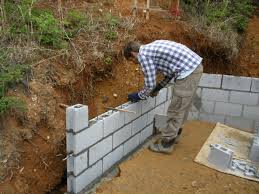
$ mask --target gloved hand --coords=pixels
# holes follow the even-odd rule
[[[141,101],[141,99],[138,94],[139,93],[136,92],[128,94],[128,100],[132,102],[138,102],[140,99]]]

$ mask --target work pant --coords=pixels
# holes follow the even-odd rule
[[[172,97],[171,102],[168,108],[167,115],[168,116],[167,125],[164,129],[161,129],[162,134],[162,138],[169,140],[174,139],[177,135],[179,130],[187,119],[189,111],[191,107],[193,98],[194,98],[203,71],[203,67],[201,63],[190,75],[183,79],[178,80],[176,79],[172,92]]]

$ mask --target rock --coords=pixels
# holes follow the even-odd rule
[[[118,96],[115,92],[113,95],[114,98],[117,98]]]

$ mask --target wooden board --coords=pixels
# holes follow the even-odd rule
[[[230,149],[233,150],[234,154],[234,158],[238,159],[242,159],[248,163],[252,164],[258,168],[259,166],[259,165],[254,163],[248,158],[250,143],[253,137],[252,133],[245,132],[234,128],[229,127],[220,123],[217,123],[217,124],[212,132],[206,141],[203,145],[200,151],[196,157],[194,161],[200,164],[204,165],[208,167],[227,174],[231,174],[237,176],[247,179],[259,182],[258,178],[244,176],[242,172],[238,171],[232,171],[231,169],[223,170],[219,169],[208,161],[208,156],[210,152],[210,144],[220,144],[225,147]]]

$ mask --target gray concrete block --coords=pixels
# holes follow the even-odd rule
[[[117,147],[118,146],[129,138],[131,137],[132,131],[131,133],[132,127],[132,123],[129,124],[125,126],[121,129],[113,134],[113,148]]]
[[[165,110],[165,103],[164,103],[160,105],[155,108],[155,114],[163,114]]]
[[[167,87],[167,100],[170,100],[172,98],[172,94],[173,88],[175,86],[171,85]]]
[[[229,103],[221,102],[216,102],[215,109],[215,113],[218,114],[222,114],[230,116],[241,116],[242,114],[242,105]]]
[[[121,145],[121,146],[117,148],[113,151],[103,158],[103,172],[107,171],[110,167],[111,167],[117,162],[122,159],[123,155],[123,145]]]
[[[258,120],[259,118],[259,106],[244,106],[244,111],[243,113],[245,118],[248,118]]]
[[[147,112],[154,108],[155,106],[155,98],[150,97],[146,100],[141,101],[142,109],[142,114]]]
[[[229,91],[218,89],[203,88],[202,90],[202,94],[201,99],[204,100],[211,101],[215,101],[228,102],[229,92]]]
[[[242,129],[253,129],[253,120],[242,118],[244,117],[234,117],[226,116],[226,119],[225,124],[226,124],[232,127]]]
[[[208,157],[208,161],[212,164],[216,166],[222,170],[225,170],[229,168],[232,162],[233,155],[233,151],[218,144],[213,144],[215,145],[211,145],[211,148],[210,153]]]
[[[119,111],[117,112],[113,112],[109,115],[108,116],[103,118],[104,126],[104,136],[107,136],[123,126],[125,123],[125,113],[123,112],[119,112]],[[131,114],[133,113],[128,113]]]
[[[155,109],[152,110],[147,113],[148,115],[148,119],[147,124],[149,124],[153,122],[154,120],[155,113]]]
[[[85,171],[77,177],[70,176],[68,179],[71,181],[69,181],[70,183],[68,188],[68,192],[75,193],[77,193],[76,194],[80,192],[84,189],[97,178],[102,175],[102,161],[100,161]]]
[[[73,132],[77,132],[83,129],[88,127],[88,106],[83,105],[79,104],[76,105],[72,106],[71,106],[66,109],[66,129],[69,130],[73,130]]]
[[[252,160],[254,162],[259,163],[259,137],[257,136],[255,136],[252,143],[250,150],[249,156],[250,160]]]
[[[86,149],[103,138],[103,121],[101,120],[99,120],[94,123],[93,121],[90,125],[89,128],[86,129],[81,132],[74,135],[74,141],[73,150],[74,154],[77,154],[82,151]]]
[[[142,143],[148,138],[151,136],[152,136],[153,132],[153,125],[152,124],[148,126],[143,130],[141,131],[140,136],[140,143]]]
[[[171,103],[171,100],[169,100],[165,102],[165,105],[163,114],[165,114],[166,115],[169,107]]]
[[[69,172],[73,172],[75,176],[76,176],[82,172],[83,170],[87,169],[88,165],[88,152],[86,151],[81,154],[77,156],[73,156],[68,158],[67,165],[67,171]]]
[[[146,127],[147,123],[147,115],[149,114],[145,114],[143,115],[132,122],[132,135],[136,134],[137,133],[145,127]]]
[[[214,101],[208,101],[204,100],[202,101],[193,101],[193,103],[191,109],[192,112],[210,113],[213,113],[214,109],[215,103]]]
[[[156,106],[157,106],[163,103],[167,100],[167,88],[162,88],[164,89],[161,89],[156,97]]]
[[[124,156],[126,155],[135,149],[140,143],[140,133],[137,134],[130,139],[126,142],[124,144]]]
[[[136,112],[136,114],[132,113],[125,113],[125,124],[126,124],[132,121],[140,116],[142,112],[141,109],[142,105],[141,104],[142,102],[141,101],[137,103],[127,103],[122,105],[122,107],[126,110],[132,111]]]
[[[242,91],[250,91],[251,86],[251,82],[253,80],[249,77],[240,77],[227,75],[223,75],[222,88],[225,89],[235,90]]]
[[[255,121],[255,125],[254,129],[255,129],[259,130],[259,117],[258,120]]]
[[[168,118],[167,115],[163,115],[157,114],[155,116],[154,127],[158,129],[162,129],[166,127],[167,125]]]
[[[225,119],[225,116],[224,115],[220,115],[205,113],[200,113],[199,118],[199,120],[208,121],[208,122],[217,123],[217,122],[224,123]]]
[[[201,79],[199,83],[199,86],[204,87],[219,88],[221,87],[222,77],[222,75],[215,74],[211,74],[203,73]]]
[[[100,142],[95,145],[89,149],[89,165],[91,165],[102,158],[102,157],[110,152],[111,152],[112,148],[112,136],[110,136],[104,139]]]
[[[259,93],[240,92],[235,91],[231,91],[230,94],[230,101],[231,103],[235,103],[247,105],[257,105],[259,100]]]
[[[259,78],[252,78],[252,82],[251,91],[254,92],[259,92]]]
[[[199,113],[197,112],[189,112],[187,120],[198,120],[199,118]]]

